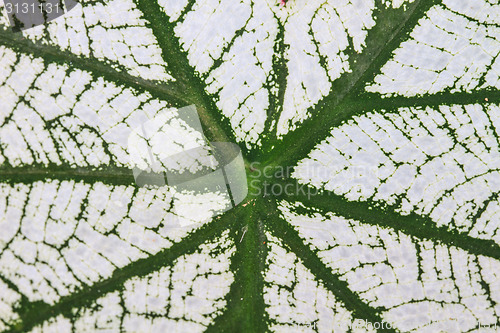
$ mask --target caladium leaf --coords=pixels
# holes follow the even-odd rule
[[[499,296],[493,292],[499,284],[494,272],[498,270],[498,261],[487,256],[471,254],[457,247],[444,245],[432,239],[423,240],[392,230],[329,214],[321,215],[316,212],[308,216],[294,208],[305,208],[299,202],[295,205],[284,202],[281,208],[283,215],[315,252],[324,264],[328,267],[358,295],[362,301],[374,308],[380,308],[385,321],[402,331],[427,330],[448,332],[466,328],[471,329],[477,326],[477,322],[492,324],[497,322],[498,311],[496,305]]]
[[[66,332],[77,331],[145,332],[224,331],[370,332],[379,331],[452,332],[495,331],[500,322],[500,237],[499,69],[499,6],[494,0],[454,1],[394,0],[332,1],[189,1],[106,0],[81,2],[68,13],[42,26],[13,33],[4,14],[0,35],[0,331]],[[213,164],[209,149],[221,141],[240,145],[248,186],[248,197],[236,203],[230,191],[186,191],[166,183],[138,183],[136,170],[157,175],[171,170],[195,172]],[[195,107],[200,123],[182,117],[182,107]],[[219,166],[227,184],[238,177],[228,167]],[[181,154],[201,148],[206,154]]]
[[[332,135],[310,153],[310,157],[301,161],[296,169],[296,175],[299,179],[342,195],[351,200],[370,200],[395,206],[403,214],[415,213],[430,216],[437,226],[446,226],[450,229],[466,232],[472,237],[491,239],[500,244],[497,232],[499,225],[488,223],[497,219],[497,194],[500,189],[498,163],[500,156],[498,149],[497,125],[500,114],[498,106],[487,103],[483,105],[476,104],[441,106],[435,108],[400,108],[395,113],[367,114],[333,130]]]
[[[32,331],[77,331],[94,330],[129,331],[133,332],[144,331],[184,331],[201,332],[210,324],[226,303],[224,296],[229,291],[229,287],[234,278],[229,269],[229,258],[234,251],[234,247],[229,242],[227,230],[217,242],[201,244],[196,252],[184,255],[176,259],[171,266],[165,266],[158,270],[142,277],[134,277],[124,282],[120,290],[104,294],[87,306],[73,309],[73,315],[71,319],[60,315],[48,321],[42,326]]]
[[[56,46],[60,49],[84,57],[104,61],[114,68],[119,68],[135,76],[151,80],[169,81],[174,79],[168,73],[168,66],[161,57],[161,50],[155,37],[134,2],[122,0],[118,1],[81,1],[80,4],[59,19],[50,22],[46,25],[23,31],[23,36],[34,41],[39,41]]]

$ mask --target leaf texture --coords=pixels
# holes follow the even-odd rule
[[[0,331],[11,332],[192,332],[494,332],[500,324],[500,212],[499,5],[494,1],[355,0],[327,1],[210,0],[194,1],[97,0],[80,2],[72,11],[46,24],[16,34],[9,29],[3,3],[0,29]],[[174,186],[137,186],[136,169],[157,175],[171,170],[194,173],[214,166],[210,142],[235,142],[241,149],[249,189],[247,198],[234,207],[229,193],[180,190]],[[183,117],[184,106],[196,109],[199,122]]]

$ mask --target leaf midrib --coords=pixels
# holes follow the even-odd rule
[[[198,110],[207,135],[211,141],[234,141],[234,135],[227,135],[228,127],[227,121],[219,119],[217,110],[210,98],[204,91],[202,83],[190,66],[176,39],[177,46],[172,48],[175,52],[171,53],[165,52],[165,46],[173,34],[173,24],[162,22],[166,17],[156,3],[139,0],[139,7],[146,16],[162,48],[164,58],[176,74],[178,81],[166,84],[145,80],[139,80],[125,73],[112,70],[105,64],[81,58],[44,45],[42,49],[35,44],[24,40],[18,45],[16,41],[5,38],[4,33],[0,31],[0,42],[20,51],[39,57],[41,51],[43,59],[62,64],[71,59],[73,67],[85,70],[91,68],[93,73],[137,90],[151,93],[155,97],[178,105],[195,103],[202,108]],[[134,184],[130,168],[61,168],[54,166],[36,166],[31,170],[23,168],[0,169],[0,173],[9,179],[18,182],[49,179],[68,179],[88,182],[101,181],[110,184]],[[129,276],[136,276],[132,267],[146,267],[151,257],[137,263],[133,263],[119,271],[130,272],[130,275],[122,275],[118,272],[111,278],[81,291],[77,294],[69,296],[53,308],[36,307],[21,315],[29,322],[28,317],[37,317],[37,311],[41,314],[37,322],[41,323],[45,319],[65,312],[60,304],[71,306],[76,299],[84,299],[87,305],[99,297],[106,290],[116,290]],[[227,213],[211,224],[197,231],[181,242],[174,245],[157,256],[163,258],[170,257],[158,267],[164,267],[178,256],[194,251],[198,245],[205,240],[214,237],[226,227],[241,227],[241,223],[228,222],[234,215],[234,211]],[[335,118],[329,125],[336,125],[350,118],[360,107],[354,109],[352,100],[360,93],[352,87],[360,87],[370,75],[370,67],[365,70],[336,103],[330,103],[327,98],[318,108],[322,108],[324,113],[338,111],[344,106],[350,110],[339,118]],[[282,157],[290,151],[294,152],[294,163],[300,159],[297,147],[315,145],[318,140],[304,141],[311,136],[301,135],[303,139],[279,146],[275,153],[269,152],[259,156],[258,160],[274,165],[287,164],[289,160]],[[162,31],[157,30],[164,26],[168,32],[166,37]],[[320,123],[321,117],[313,117],[314,124]],[[257,227],[252,231],[255,235],[261,231],[261,227]],[[322,280],[329,276],[324,272]],[[238,240],[233,232],[233,239],[237,242]],[[226,221],[218,226],[213,226],[222,221]],[[257,249],[252,244],[248,249]],[[156,268],[148,267],[147,272]],[[424,1],[416,1],[420,6]],[[236,265],[234,269],[243,269]],[[400,32],[392,39],[397,39]],[[236,301],[232,297],[228,301]],[[44,55],[45,50],[51,51]],[[302,255],[310,256],[309,252]],[[299,135],[305,131],[298,131]],[[94,294],[91,290],[99,292]],[[246,286],[251,290],[251,286]]]
[[[237,142],[228,120],[223,117],[220,113],[211,97],[204,91],[204,84],[189,63],[187,52],[183,51],[180,43],[180,39],[176,36],[174,31],[175,23],[171,23],[157,2],[145,0],[137,0],[138,9],[142,12],[147,22],[146,26],[151,29],[161,49],[163,58],[173,76],[185,83],[186,93],[189,97],[188,101],[196,106],[205,134],[210,141],[229,142]],[[238,144],[244,153],[247,148],[241,143]],[[246,160],[244,164],[248,164]]]
[[[305,193],[315,193],[311,197],[306,194],[296,193],[294,198],[288,198],[279,195],[278,200],[291,200],[291,202],[300,202],[310,209],[297,208],[296,211],[305,215],[318,211],[324,214],[332,214],[357,221],[362,223],[391,229],[421,240],[430,240],[451,247],[459,248],[478,256],[485,256],[500,260],[500,246],[492,240],[483,239],[471,237],[462,232],[451,230],[446,226],[438,227],[430,217],[414,213],[403,215],[397,211],[397,207],[388,205],[384,206],[372,201],[350,201],[345,198],[330,191],[321,191],[303,184],[299,184],[296,180],[289,179],[275,182],[283,187],[291,184],[293,188],[302,188]]]
[[[235,280],[232,284],[229,292],[226,297],[227,305],[225,312],[216,318],[213,324],[209,326],[207,333],[230,332],[264,332],[266,328],[267,314],[266,316],[263,294],[264,283],[262,274],[268,252],[264,232],[264,210],[259,199],[247,202],[246,207],[240,206],[236,207],[233,214],[227,213],[237,219],[236,228],[231,231],[233,240],[236,246],[236,251],[231,260],[231,269],[234,273]]]

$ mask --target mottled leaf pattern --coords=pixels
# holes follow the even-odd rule
[[[101,0],[80,2],[71,12],[42,26],[13,34],[3,11],[0,21],[0,332],[376,332],[495,332],[500,326],[500,113],[499,75],[500,5],[494,0],[342,0],[338,1],[202,0]],[[214,163],[209,154],[178,156],[183,151],[229,141],[242,147],[250,195],[237,206],[216,217],[231,201],[226,193],[182,191],[172,186],[136,186],[133,168],[159,173],[171,169],[193,172]],[[204,131],[183,116],[182,107],[195,107]]]
[[[310,154],[310,158],[301,161],[296,169],[296,176],[303,181],[345,196],[350,200],[372,200],[398,206],[398,210],[405,214],[412,212],[429,215],[438,226],[446,225],[450,228],[466,232],[473,237],[493,239],[500,245],[498,217],[498,193],[500,189],[500,156],[498,140],[500,111],[497,105],[476,105],[456,105],[433,108],[401,108],[395,113],[367,114],[333,130],[332,136],[322,143]]]

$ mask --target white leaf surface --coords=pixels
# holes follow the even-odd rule
[[[328,267],[343,280],[347,282],[351,290],[355,292],[371,307],[384,307],[383,319],[402,332],[416,331],[421,332],[463,332],[471,330],[480,325],[494,325],[497,321],[500,309],[497,303],[500,298],[500,284],[495,272],[500,268],[500,262],[492,258],[472,255],[461,249],[437,244],[431,241],[422,241],[394,231],[376,226],[372,226],[332,215],[322,216],[318,212],[309,216],[296,213],[293,205],[283,201],[281,208],[282,213],[287,221],[293,226]]]
[[[497,105],[475,105],[461,106],[442,106],[437,109],[429,108],[402,108],[396,113],[368,113],[332,130],[331,136],[316,147],[295,169],[294,175],[302,182],[343,195],[350,200],[371,200],[396,206],[404,215],[413,212],[431,217],[437,226],[445,226],[468,233],[472,237],[495,240],[500,245],[498,209],[500,185],[500,158],[498,137],[500,110]]]
[[[413,30],[410,39],[401,44],[399,48],[394,51],[393,58],[381,68],[381,74],[375,77],[373,84],[366,86],[368,91],[380,93],[384,95],[396,95],[411,96],[427,94],[433,94],[443,91],[471,91],[476,89],[495,88],[500,88],[500,60],[498,56],[500,49],[500,28],[498,24],[500,16],[500,5],[494,1],[482,0],[444,0],[442,4],[432,7]]]
[[[225,233],[215,242],[202,244],[196,253],[185,255],[177,259],[172,266],[164,267],[157,271],[140,278],[136,277],[125,282],[122,290],[111,292],[99,298],[88,308],[72,308],[75,318],[71,320],[60,316],[46,322],[32,330],[32,332],[57,332],[75,330],[81,332],[89,330],[96,331],[151,332],[187,331],[192,332],[202,332],[222,310],[226,304],[224,297],[234,279],[233,275],[229,269],[230,258],[235,249]]]

